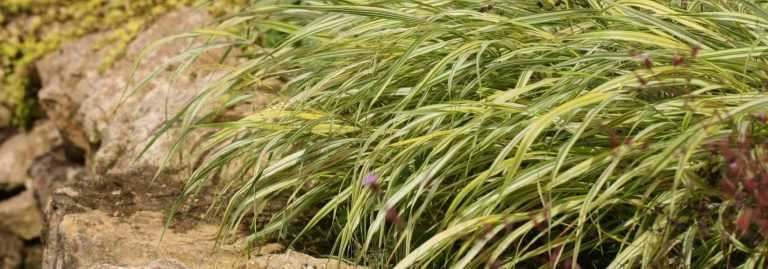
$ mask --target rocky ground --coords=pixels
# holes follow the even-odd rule
[[[64,45],[38,62],[36,66],[42,85],[38,95],[46,117],[37,120],[30,130],[18,130],[7,127],[8,110],[0,106],[0,269],[33,268],[58,269],[179,268],[347,268],[351,266],[327,259],[320,259],[289,250],[275,243],[249,250],[239,243],[216,245],[217,225],[203,216],[209,202],[205,194],[183,209],[170,228],[164,229],[165,211],[174,200],[193,160],[174,158],[158,180],[152,178],[174,142],[173,137],[164,137],[144,155],[137,159],[138,154],[158,127],[193,97],[202,84],[218,74],[203,71],[205,66],[216,63],[221,55],[215,52],[198,59],[190,70],[173,79],[162,74],[147,87],[131,94],[125,94],[124,90],[136,59],[143,48],[157,39],[210,23],[213,19],[205,12],[193,9],[183,9],[163,16],[139,35],[129,46],[125,57],[103,73],[96,69],[106,50],[96,47],[103,34],[90,35]],[[148,55],[136,72],[136,77],[143,77],[190,45],[190,41],[180,40],[168,44]],[[236,113],[253,111],[270,101],[269,89],[256,89],[261,94],[245,107],[239,107]],[[206,133],[201,131],[192,135],[189,144]],[[172,73],[175,66],[171,65],[163,74]]]

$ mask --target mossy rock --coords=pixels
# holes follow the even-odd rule
[[[64,42],[95,32],[109,32],[108,37],[102,42],[103,46],[108,46],[113,50],[95,69],[104,70],[111,66],[113,62],[122,56],[127,45],[143,27],[160,15],[177,8],[194,4],[196,0],[86,0],[80,1],[58,0],[5,0],[0,2],[0,58],[0,104],[13,110],[11,124],[17,126],[25,126],[38,112],[34,94],[36,88],[33,67],[34,62],[47,53],[56,49]],[[209,7],[214,13],[222,14],[235,11],[246,4],[244,0],[214,1]]]

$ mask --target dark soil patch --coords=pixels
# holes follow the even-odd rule
[[[36,181],[35,187],[38,198],[41,202],[41,208],[45,207],[52,191],[56,192],[53,205],[64,214],[81,212],[91,209],[101,210],[115,217],[128,217],[140,211],[166,212],[177,200],[184,183],[173,179],[167,175],[161,175],[158,179],[153,181],[154,169],[129,173],[121,173],[102,175],[94,175],[83,170],[82,153],[65,144],[37,158],[28,172]],[[185,203],[174,216],[172,230],[182,232],[190,229],[202,222],[208,222],[205,218],[205,214],[211,202],[212,195],[204,191],[202,194]],[[80,171],[74,177],[70,174],[74,171]],[[6,192],[0,192],[1,197]]]
[[[139,211],[157,211],[166,212],[177,200],[183,186],[182,182],[175,181],[162,176],[153,181],[154,173],[144,172],[134,172],[136,173],[88,177],[76,183],[74,187],[79,193],[76,202],[84,207],[103,210],[117,217],[130,216]],[[172,228],[176,231],[183,232],[192,228],[198,223],[205,220],[204,216],[211,202],[210,195],[202,195],[184,205],[174,216]]]

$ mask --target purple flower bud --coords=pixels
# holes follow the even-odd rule
[[[401,219],[400,220],[400,216],[396,208],[392,207],[391,207],[387,209],[386,215],[386,219],[391,223],[395,224],[399,224]]]
[[[740,167],[740,165],[738,161],[734,160],[729,163],[729,167],[731,170],[732,171],[738,171],[738,170]]]
[[[369,188],[373,190],[378,190],[379,184],[378,180],[379,178],[375,174],[371,173],[370,173],[364,177],[363,180],[363,186]]]
[[[701,48],[697,46],[693,46],[695,47],[692,47],[691,52],[691,57],[693,58],[697,57],[701,49]]]
[[[672,65],[675,66],[679,66],[683,64],[685,60],[684,59],[683,57],[679,55],[675,55],[672,59]]]
[[[651,69],[653,65],[650,55],[646,53],[641,53],[636,56],[643,64],[646,68],[650,70]]]

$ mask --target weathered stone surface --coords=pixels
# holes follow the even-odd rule
[[[4,194],[0,196],[0,230],[7,231],[25,240],[29,240],[39,237],[43,224],[43,216],[35,196],[35,181],[28,175],[27,171],[37,158],[49,151],[62,143],[55,125],[48,121],[41,121],[32,130],[22,133],[16,133],[6,140],[2,141],[0,145],[0,193]]]
[[[125,203],[120,209],[102,205],[100,209],[90,209],[94,204],[88,200],[111,201],[107,199],[100,199],[89,194],[95,190],[104,190],[86,183],[73,189],[68,186],[60,188],[54,192],[52,201],[48,208],[48,227],[44,238],[46,245],[43,257],[43,269],[82,268],[105,269],[138,269],[155,268],[159,269],[196,268],[204,269],[213,268],[260,269],[295,268],[353,268],[345,264],[325,259],[319,259],[291,251],[281,254],[285,248],[278,244],[269,244],[253,249],[249,253],[241,242],[216,247],[218,226],[187,216],[176,220],[173,225],[166,229],[163,212],[151,205],[159,205],[150,194],[139,198],[133,197],[133,202]],[[113,190],[106,190],[105,194],[119,196],[123,194]],[[172,199],[176,195],[166,195],[166,199]],[[90,180],[80,179],[78,185]],[[193,215],[197,212],[193,210],[186,215]],[[242,233],[234,237],[245,237]],[[121,191],[130,191],[126,187]]]
[[[6,230],[26,240],[33,239],[40,236],[41,231],[43,224],[43,217],[40,211],[32,190],[27,190],[7,200],[0,201],[0,229]]]
[[[104,264],[94,266],[89,269],[187,269],[189,268],[177,261],[171,260],[158,260],[150,263],[146,265],[138,266],[120,266]]]
[[[147,153],[136,159],[157,128],[182,108],[215,75],[199,71],[199,66],[218,62],[221,51],[214,51],[200,57],[188,71],[173,77],[177,64],[171,64],[146,86],[136,91],[127,92],[134,65],[142,50],[156,40],[201,26],[212,21],[211,16],[201,10],[186,9],[163,16],[136,38],[128,47],[125,58],[116,62],[109,70],[101,73],[94,68],[109,49],[94,50],[97,41],[102,39],[103,35],[92,35],[63,46],[60,50],[45,57],[37,65],[44,86],[40,93],[41,101],[50,118],[57,122],[64,136],[87,152],[89,166],[98,174],[132,173],[137,170],[144,171],[154,171],[165,157],[174,141],[174,136],[164,136]],[[190,46],[189,40],[178,40],[159,47],[146,55],[134,74],[134,82],[146,77]],[[181,162],[172,162],[168,168],[172,171],[180,169]],[[265,98],[254,98],[254,103],[263,103],[269,100],[264,93]]]
[[[51,191],[62,192],[75,191],[70,188],[66,187],[59,189],[59,187],[81,181],[85,173],[84,168],[79,161],[79,156],[68,156],[66,146],[62,145],[57,147],[35,159],[32,165],[27,169],[27,173],[32,179],[31,187],[34,192],[41,209],[44,209],[50,201]],[[107,203],[110,201],[102,201]]]
[[[341,262],[325,259],[319,259],[297,252],[289,251],[285,253],[264,255],[252,259],[246,264],[236,269],[346,269],[365,268],[358,266],[352,266]],[[194,266],[189,267],[183,263],[173,260],[157,260],[145,265],[135,266],[119,266],[106,264],[102,264],[90,267],[89,269],[184,269],[199,268]]]
[[[92,210],[80,213],[74,213],[57,216],[60,221],[49,228],[48,243],[44,257],[44,268],[61,269],[90,268],[96,266],[112,265],[144,268],[155,260],[172,259],[183,265],[188,265],[192,268],[237,268],[247,263],[247,256],[242,248],[218,248],[214,247],[218,227],[210,224],[197,224],[182,231],[172,229],[164,230],[163,215],[157,212],[138,211],[131,217],[115,217],[100,210]]]
[[[15,269],[19,267],[22,263],[22,253],[23,245],[22,241],[13,235],[0,231],[0,269]]]
[[[45,121],[40,123],[27,133],[20,133],[13,136],[8,139],[0,145],[0,189],[7,189],[25,185],[30,179],[27,174],[27,170],[36,158],[51,150],[54,147],[62,143],[55,125],[51,122]]]
[[[0,127],[0,145],[9,138],[16,134],[17,133],[17,129],[16,128],[6,127]]]
[[[288,251],[289,252],[278,254],[271,254],[257,257],[249,261],[247,265],[243,268],[252,269],[304,269],[308,268],[317,269],[342,269],[365,268],[360,266],[354,266],[335,260],[314,258],[314,257],[298,252]]]
[[[32,244],[24,248],[24,262],[23,269],[38,269],[42,268],[42,254],[43,250],[42,245],[38,244]]]

